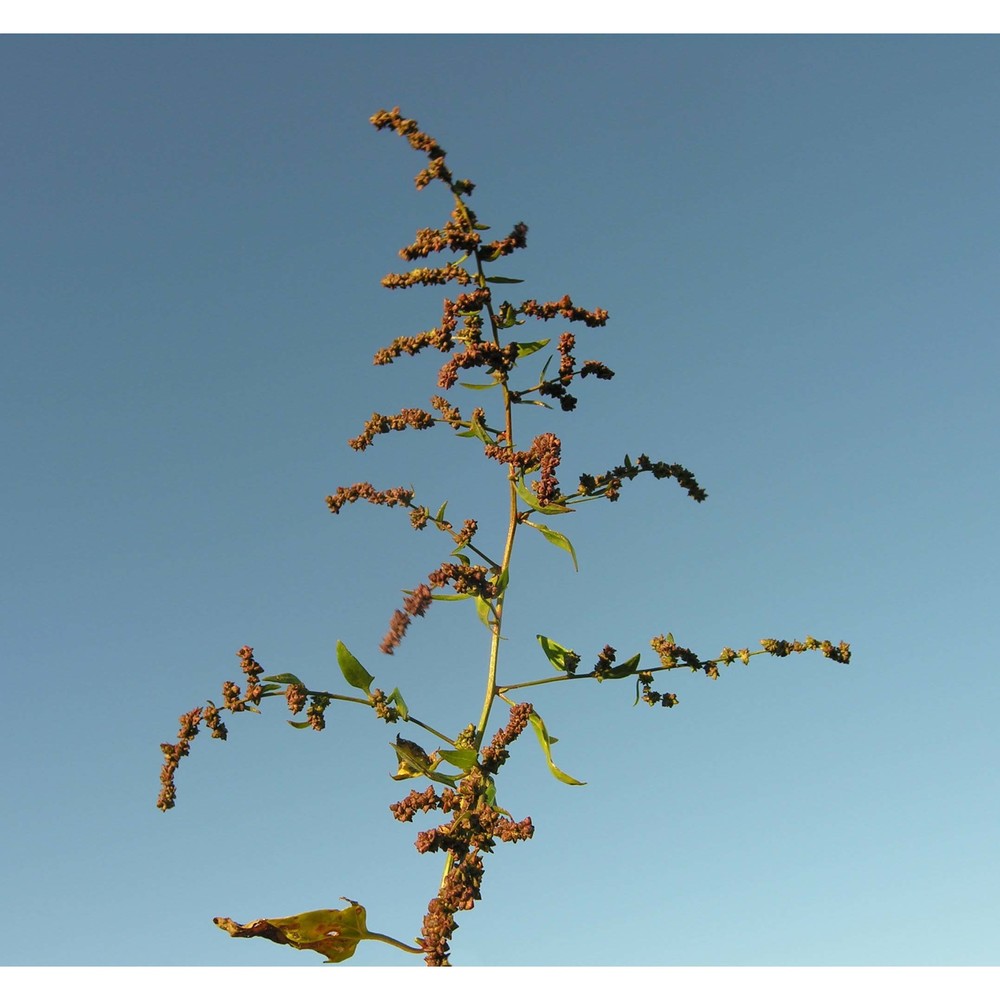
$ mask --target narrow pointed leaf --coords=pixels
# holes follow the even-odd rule
[[[487,384],[480,384],[460,382],[459,385],[467,389],[474,390],[485,390],[495,388],[501,383],[495,382]]]
[[[409,719],[408,708],[397,686],[386,700],[390,703],[394,704],[400,715],[405,720]]]
[[[262,678],[263,681],[280,685],[296,685],[302,687],[307,687],[296,675],[289,673],[283,673],[275,675],[267,676]]]
[[[544,340],[529,342],[518,342],[517,347],[518,359],[528,356],[542,349],[550,343],[550,338]]]
[[[342,642],[338,641],[336,649],[338,664],[346,681],[352,686],[370,694],[370,685],[375,679],[350,652]]]
[[[501,284],[523,283],[524,279],[520,279],[498,276],[487,276],[486,281],[490,283]]]
[[[478,595],[473,595],[475,599],[477,614],[484,625],[489,629],[490,623],[489,619],[491,610],[490,604],[483,598]]]
[[[291,727],[298,729],[305,729],[310,727],[311,723],[308,721],[298,722],[291,720],[286,720]]]
[[[578,564],[576,555],[572,544],[566,536],[545,526],[528,521],[523,522],[536,529],[552,544],[568,552],[572,559],[575,571],[578,571]]]
[[[609,676],[616,679],[627,677],[634,673],[638,666],[641,654],[636,654],[628,660],[616,666],[612,667]]]
[[[543,720],[533,711],[529,718],[541,745],[551,772],[561,782],[572,785],[583,785],[587,783],[570,776],[557,767],[552,760],[551,751],[551,745],[554,741],[549,737]]]

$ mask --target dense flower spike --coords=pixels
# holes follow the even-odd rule
[[[512,843],[532,838],[535,829],[530,817],[515,822],[489,803],[490,776],[496,773],[507,759],[509,746],[525,730],[533,710],[530,703],[511,706],[509,724],[497,732],[489,745],[482,752],[482,764],[472,768],[454,792],[446,788],[439,796],[432,786],[421,792],[412,792],[389,808],[399,822],[411,822],[417,813],[438,809],[454,818],[418,835],[414,844],[420,853],[448,851],[452,859],[437,895],[429,902],[419,941],[425,953],[425,964],[432,966],[449,965],[449,942],[457,926],[454,916],[457,912],[472,909],[480,894],[483,875],[482,855],[492,852],[497,840]]]
[[[561,300],[539,304],[536,300],[532,299],[523,302],[518,311],[525,315],[544,320],[549,320],[558,315],[570,321],[582,321],[589,327],[601,327],[605,325],[609,316],[608,311],[601,309],[587,311],[574,305],[569,295],[565,295]]]
[[[579,493],[589,496],[603,496],[612,502],[618,500],[623,479],[631,480],[643,472],[651,472],[655,479],[674,478],[696,502],[703,502],[708,496],[707,492],[700,487],[692,473],[681,465],[661,462],[653,462],[644,454],[639,456],[634,465],[627,456],[624,464],[597,475],[584,474],[579,477]]]
[[[339,513],[343,506],[364,500],[374,505],[384,505],[390,507],[398,505],[408,506],[413,499],[413,490],[399,487],[384,491],[378,491],[369,482],[360,482],[347,487],[338,487],[336,493],[326,498],[327,505],[331,512],[335,514]]]
[[[352,449],[363,451],[372,443],[375,436],[391,432],[404,430],[408,427],[417,430],[427,429],[434,426],[435,418],[430,414],[418,408],[405,408],[397,414],[385,415],[375,412],[366,423],[362,434],[348,442]]]

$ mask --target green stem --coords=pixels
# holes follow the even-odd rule
[[[368,931],[365,938],[367,940],[376,940],[388,944],[412,954],[423,954],[423,949],[408,945],[390,936],[370,931]]]

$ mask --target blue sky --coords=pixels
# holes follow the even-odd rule
[[[436,389],[433,357],[375,369],[374,350],[438,322],[441,293],[379,288],[417,228],[441,224],[450,209],[444,188],[412,189],[421,157],[367,122],[374,110],[399,104],[447,148],[452,169],[478,183],[470,205],[500,233],[523,218],[529,245],[506,266],[539,301],[570,295],[612,314],[606,330],[579,331],[579,357],[598,357],[618,373],[613,383],[583,383],[576,413],[525,414],[523,436],[550,429],[562,437],[564,482],[640,453],[691,467],[710,496],[697,506],[670,482],[632,482],[616,505],[589,504],[571,518],[580,574],[560,550],[523,537],[514,556],[502,671],[508,682],[547,676],[536,632],[592,655],[607,642],[629,656],[664,631],[707,656],[770,636],[850,641],[850,666],[810,655],[731,666],[717,679],[673,673],[676,709],[632,708],[632,685],[554,684],[532,696],[580,789],[554,782],[528,733],[501,774],[502,802],[537,826],[534,841],[497,848],[476,910],[460,918],[453,959],[463,965],[992,965],[1000,963],[995,625],[997,600],[996,451],[1000,80],[996,37],[5,37],[0,42],[2,381],[4,739],[0,959],[5,965],[315,965],[317,956],[220,934],[212,916],[248,920],[361,901],[375,930],[412,939],[441,871],[386,809],[406,788],[390,781],[392,730],[358,709],[331,710],[325,734],[292,731],[280,703],[232,721],[227,744],[201,737],[179,770],[177,809],[155,810],[161,741],[174,741],[178,714],[217,696],[246,642],[269,672],[293,671],[317,688],[339,683],[333,647],[343,640],[388,691],[398,684],[415,714],[456,732],[479,713],[486,635],[466,605],[437,605],[390,660],[377,647],[401,592],[448,555],[436,533],[414,534],[397,511],[353,508],[333,519],[323,497],[346,483],[404,484],[496,537],[503,529],[502,475],[447,429],[384,438],[362,456],[346,447],[371,412],[425,405]],[[404,954],[367,942],[356,963],[413,964]]]

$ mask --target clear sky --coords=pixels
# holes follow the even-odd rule
[[[1000,313],[1000,44],[996,37],[126,37],[0,38],[0,270],[3,551],[0,651],[5,679],[0,959],[5,964],[314,966],[319,956],[225,936],[211,918],[255,919],[362,901],[373,929],[411,940],[440,877],[440,858],[412,850],[420,824],[398,825],[386,809],[407,787],[390,781],[392,729],[352,706],[331,707],[324,734],[291,730],[282,702],[231,720],[227,744],[201,736],[178,772],[178,807],[163,815],[155,807],[162,741],[174,742],[178,718],[239,674],[235,650],[248,643],[269,672],[293,671],[316,688],[340,683],[333,647],[342,639],[388,691],[398,684],[414,714],[456,731],[479,714],[486,636],[467,605],[437,605],[390,660],[377,647],[401,592],[448,555],[437,532],[413,533],[399,512],[357,507],[332,518],[323,497],[346,483],[414,484],[419,498],[480,521],[483,541],[502,531],[502,473],[446,429],[381,439],[364,455],[346,447],[372,411],[424,405],[436,390],[434,357],[373,368],[374,350],[439,321],[441,292],[380,289],[417,227],[440,225],[451,208],[442,186],[413,190],[421,157],[367,118],[396,103],[443,143],[454,171],[478,183],[469,204],[501,235],[523,218],[530,237],[506,268],[540,302],[567,294],[612,314],[606,330],[579,331],[579,356],[606,361],[618,378],[582,384],[576,413],[527,414],[526,434],[550,428],[562,438],[565,481],[641,453],[691,468],[710,496],[697,506],[670,482],[634,481],[616,505],[592,504],[566,520],[581,566],[537,538],[523,538],[514,556],[502,673],[508,682],[547,676],[536,632],[593,656],[605,643],[653,661],[648,639],[666,631],[707,657],[769,636],[850,641],[850,666],[812,654],[733,665],[719,678],[672,673],[676,709],[633,708],[631,683],[549,685],[532,697],[577,788],[554,782],[529,732],[501,774],[501,801],[536,824],[534,841],[497,847],[477,910],[459,917],[453,960],[465,965],[976,965],[1000,963],[997,599],[997,318]],[[365,942],[356,963],[413,964],[403,953]]]

